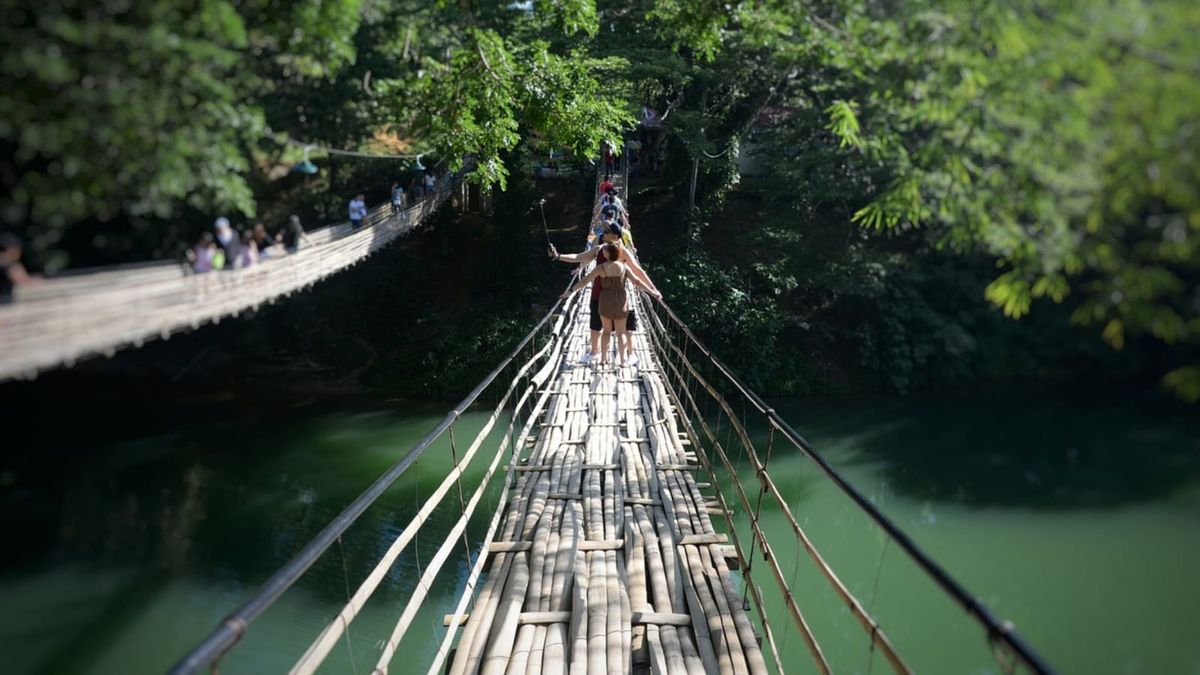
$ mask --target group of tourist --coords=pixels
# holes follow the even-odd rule
[[[600,187],[600,198],[587,251],[575,254],[560,254],[553,245],[549,245],[549,254],[552,259],[574,264],[596,263],[593,269],[564,294],[564,298],[591,285],[590,308],[590,349],[582,356],[581,362],[605,365],[614,337],[617,366],[636,365],[638,359],[633,352],[631,332],[637,330],[637,318],[631,307],[626,286],[627,281],[644,290],[658,300],[662,296],[639,264],[633,244],[627,211],[614,186],[607,177]]]
[[[187,252],[186,256],[193,273],[204,273],[216,270],[248,268],[284,252],[295,253],[306,238],[299,216],[291,215],[287,225],[275,234],[270,235],[262,221],[240,232],[235,231],[228,218],[222,217],[217,218],[212,232],[205,232]]]
[[[628,161],[631,173],[635,168],[639,171],[656,172],[658,168],[658,143],[662,125],[662,119],[652,107],[643,106],[641,118],[638,123],[639,140],[629,140],[625,143],[623,155],[617,153],[617,145],[610,141],[605,141],[600,148],[605,181],[611,180],[615,173],[621,170],[622,161]]]
[[[439,177],[433,168],[427,168],[418,176],[413,178],[407,190],[397,181],[393,182],[390,195],[390,202],[392,215],[401,215],[408,205],[418,203],[424,199],[435,195],[438,189]]]
[[[285,227],[273,235],[269,234],[264,224],[260,222],[240,232],[235,231],[227,217],[216,218],[212,232],[205,232],[187,252],[187,259],[192,272],[199,273],[228,269],[241,269],[251,267],[273,256],[296,252],[307,238],[298,216],[292,215]],[[398,181],[392,183],[390,202],[393,215],[401,215],[410,203],[414,204],[437,193],[439,178],[433,168],[426,168],[413,182],[411,203],[407,192]],[[364,194],[359,193],[349,201],[347,213],[351,231],[359,230],[370,214]]]

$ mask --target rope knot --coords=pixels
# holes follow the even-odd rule
[[[224,623],[230,630],[234,632],[237,638],[239,639],[246,633],[248,626],[247,622],[242,617],[232,616],[226,619]]]

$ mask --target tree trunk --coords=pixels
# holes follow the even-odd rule
[[[699,163],[699,157],[697,154],[693,159],[689,195],[689,210],[693,210],[695,207],[695,197],[697,184]]]
[[[692,170],[689,193],[689,211],[695,209],[695,199],[698,177],[699,163],[700,155],[699,150],[693,153],[693,157]],[[706,84],[702,92],[699,110],[702,122],[699,132],[700,143],[703,145],[705,128],[703,125],[703,119],[707,103],[708,91]]]

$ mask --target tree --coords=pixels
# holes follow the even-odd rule
[[[779,85],[790,115],[764,134],[778,181],[799,188],[794,203],[809,206],[836,201],[853,208],[853,221],[873,232],[925,231],[934,249],[994,255],[1000,270],[986,290],[985,297],[1014,319],[1026,315],[1037,298],[1070,303],[1075,322],[1098,325],[1111,346],[1121,350],[1130,335],[1148,335],[1174,346],[1180,360],[1200,346],[1200,308],[1194,301],[1200,275],[1200,162],[1195,153],[1200,92],[1193,84],[1200,71],[1200,51],[1188,34],[1200,21],[1195,3],[1127,0],[1102,6],[1075,2],[1027,3],[914,2],[897,5],[834,2],[813,4],[784,1],[728,5],[659,3],[651,15],[686,24],[671,45],[709,65],[729,55],[737,59],[765,58],[783,77]],[[1185,398],[1200,400],[1200,365],[1178,365],[1164,380]],[[726,127],[721,134],[729,143],[739,137]]]
[[[1066,2],[1047,5],[954,5],[942,11],[919,4],[897,19],[865,77],[874,84],[863,98],[862,135],[851,105],[833,106],[831,124],[844,142],[891,169],[888,183],[854,218],[869,229],[929,226],[940,244],[962,252],[981,248],[995,256],[1002,270],[985,294],[1010,317],[1022,317],[1038,297],[1061,302],[1074,295],[1074,320],[1102,326],[1106,341],[1119,350],[1130,334],[1149,334],[1169,344],[1200,344],[1200,308],[1188,299],[1197,293],[1200,274],[1200,160],[1193,151],[1199,133],[1191,121],[1200,107],[1200,92],[1192,85],[1200,67],[1200,51],[1185,33],[1200,16],[1193,3],[1147,3],[1134,0],[1097,7]],[[1182,366],[1166,375],[1166,383],[1187,399],[1200,400],[1200,365]],[[856,34],[877,33],[877,22],[865,19],[848,25]]]

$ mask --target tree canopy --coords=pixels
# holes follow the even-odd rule
[[[595,156],[601,142],[631,132],[639,106],[653,104],[664,117],[666,175],[679,206],[682,240],[702,247],[704,223],[742,179],[738,162],[750,145],[766,164],[772,217],[758,234],[771,240],[771,255],[749,263],[755,283],[776,295],[803,294],[805,280],[796,267],[811,249],[810,230],[845,232],[846,249],[862,250],[861,234],[911,243],[916,254],[988,256],[996,265],[982,295],[1006,315],[1020,319],[1038,302],[1063,303],[1078,324],[1092,325],[1116,350],[1144,337],[1172,346],[1178,361],[1165,381],[1188,399],[1200,400],[1200,263],[1199,48],[1191,33],[1200,26],[1200,5],[1186,0],[1119,0],[1101,4],[1062,0],[864,2],[832,1],[529,0],[522,2],[375,0],[64,2],[17,0],[0,29],[6,49],[0,64],[2,222],[22,233],[50,264],[67,265],[60,242],[74,230],[114,226],[161,234],[167,223],[226,210],[252,216],[258,187],[286,137],[353,149],[387,138],[446,159],[452,169],[472,155],[472,180],[504,189],[518,148],[571,150],[577,156]],[[747,313],[777,311],[769,298],[747,305]],[[715,276],[733,291],[748,291],[737,276]]]

